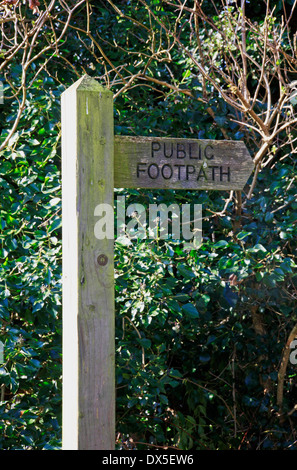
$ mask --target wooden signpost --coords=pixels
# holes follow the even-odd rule
[[[115,136],[114,147],[114,187],[133,188],[208,190],[242,190],[253,169],[253,162],[247,149],[243,142],[227,140],[220,141],[206,140],[144,137]]]
[[[113,111],[113,94],[90,77],[84,76],[62,94],[62,214],[63,264],[63,424],[62,428],[63,450],[113,450],[115,441],[115,404],[114,283],[114,241],[109,239],[97,239],[94,234],[94,209],[99,204],[105,203],[114,206],[114,187],[131,188],[242,190],[254,167],[253,162],[244,144],[237,141],[219,141],[205,140],[114,136]]]

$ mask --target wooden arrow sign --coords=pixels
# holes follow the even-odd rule
[[[124,188],[184,189],[191,190],[242,190],[253,170],[254,163],[244,143],[240,141],[223,140],[219,141],[190,139],[119,136],[115,136],[114,147],[114,186]]]

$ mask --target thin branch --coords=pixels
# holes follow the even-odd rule
[[[284,417],[282,413],[283,407],[283,397],[284,381],[290,354],[290,348],[292,341],[296,338],[297,334],[297,323],[292,329],[287,340],[283,353],[282,359],[280,367],[278,374],[277,395],[277,404],[279,408],[280,420],[283,421]]]

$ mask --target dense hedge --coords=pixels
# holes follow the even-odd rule
[[[60,89],[48,78],[36,81],[30,94],[19,128],[8,148],[2,153],[0,162],[1,198],[0,218],[1,222],[1,322],[0,339],[4,344],[5,362],[0,371],[4,400],[0,405],[1,421],[0,448],[7,449],[38,448],[50,448],[60,443],[61,410],[61,240],[60,232],[61,218],[60,161],[60,125],[59,121]],[[6,113],[6,127],[14,117],[14,105]],[[3,125],[2,136],[6,133]]]
[[[296,365],[288,363],[284,385],[284,420],[280,419],[276,396],[282,352],[290,332],[296,322],[296,250],[297,246],[296,155],[292,152],[287,159],[261,171],[252,199],[244,201],[242,216],[238,221],[233,200],[221,216],[228,192],[209,192],[116,190],[115,195],[126,195],[126,205],[136,202],[148,207],[149,203],[198,203],[203,205],[203,243],[198,250],[186,252],[177,240],[132,241],[130,245],[115,244],[116,316],[117,449],[172,446],[181,449],[296,449],[296,432],[292,423],[296,416]],[[0,231],[1,239],[0,340],[4,343],[5,359],[0,369],[1,392],[0,415],[0,449],[59,449],[61,445],[61,209],[60,94],[77,78],[71,68],[63,69],[54,61],[48,74],[44,69],[29,91],[26,106],[16,133],[0,156]],[[161,98],[159,93],[148,88],[135,87],[119,95],[115,101],[115,133],[222,139],[222,127],[231,139],[245,140],[252,154],[255,144],[241,127],[228,120],[228,108],[218,95],[210,103],[218,122],[212,119],[201,101],[173,94]],[[98,13],[94,7],[99,34],[120,34],[126,24],[102,8]],[[195,77],[182,72],[187,60],[176,57],[175,72],[184,84],[200,95],[201,88]],[[11,101],[1,108],[2,141],[16,115],[17,102]],[[78,46],[73,32],[64,55],[79,67]],[[111,56],[115,64],[122,64],[120,48]],[[20,76],[19,65],[15,65],[10,72],[17,82]],[[92,75],[92,69],[87,68],[91,55],[89,51],[83,58],[83,65]],[[96,73],[104,74],[104,67],[98,63]],[[51,77],[57,70],[60,84]]]
[[[261,174],[254,196],[246,205],[241,231],[235,235],[232,231],[233,210],[231,205],[224,216],[206,219],[203,225],[204,244],[196,251],[185,253],[178,241],[134,241],[127,247],[116,242],[116,285],[117,419],[118,447],[143,447],[138,442],[159,445],[176,445],[180,448],[287,448],[294,445],[294,432],[289,419],[280,425],[275,401],[278,369],[286,338],[296,318],[295,308],[297,279],[294,260],[296,249],[296,185],[292,171],[294,164],[280,165]],[[5,345],[5,363],[1,369],[1,382],[5,385],[4,400],[1,405],[1,449],[37,448],[59,448],[61,420],[61,281],[60,192],[59,99],[61,90],[48,79],[34,85],[15,143],[1,155],[1,339]],[[203,216],[221,208],[225,194],[217,192],[131,191],[120,190],[115,195],[126,195],[127,205],[137,201],[148,207],[149,202],[189,202],[203,204]],[[294,365],[289,365],[285,385],[285,408],[288,412],[294,406],[296,398]],[[255,307],[262,314],[265,331],[255,335],[250,311]],[[13,106],[6,118],[8,123],[13,112]]]
[[[216,449],[295,448],[294,428],[289,420],[280,426],[276,401],[276,391],[279,365],[287,335],[296,319],[294,294],[297,281],[294,258],[296,247],[296,204],[292,185],[287,193],[285,189],[291,180],[290,168],[283,168],[279,171],[263,176],[263,183],[270,177],[272,184],[269,192],[259,185],[257,194],[246,209],[246,218],[241,231],[235,236],[229,233],[232,214],[217,219],[214,224],[204,224],[204,242],[200,249],[185,255],[178,244],[146,242],[131,245],[128,251],[117,245],[117,368],[118,396],[118,429],[124,440],[123,449],[127,446],[124,436],[130,435],[130,440],[158,445],[177,445],[183,449]],[[196,194],[171,194],[166,196],[162,193],[153,198],[159,202],[171,198],[203,203],[205,212],[215,201],[214,195]],[[296,399],[296,366],[289,364],[285,389],[285,409],[290,412]],[[286,214],[274,213],[276,193],[283,203],[291,202],[292,207]],[[256,335],[251,313],[256,308],[265,326]],[[150,199],[151,195],[138,194],[137,199]]]

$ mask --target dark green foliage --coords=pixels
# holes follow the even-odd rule
[[[117,272],[117,377],[118,389],[118,431],[137,442],[158,445],[176,445],[183,449],[286,448],[293,444],[294,438],[289,422],[280,430],[275,397],[279,363],[289,327],[296,321],[294,289],[296,282],[296,265],[294,259],[296,248],[296,206],[286,213],[271,212],[291,198],[295,190],[293,185],[286,191],[291,179],[283,164],[280,169],[263,175],[263,182],[269,179],[275,183],[269,190],[260,182],[255,196],[246,209],[245,222],[236,237],[229,233],[232,213],[216,221],[215,225],[204,223],[204,242],[200,249],[189,254],[183,253],[179,244],[163,242],[134,242],[128,250],[117,244],[116,252]],[[294,396],[290,390],[296,376],[295,366],[289,364],[286,403],[287,412],[294,406]],[[251,311],[255,305],[261,313],[267,330],[258,336],[253,329]],[[180,198],[197,203],[200,199],[198,194],[166,194],[167,204]],[[208,194],[209,200],[202,204],[206,213],[215,201],[219,207],[220,197]],[[147,201],[152,195],[137,194],[137,202]],[[155,200],[164,201],[165,194],[155,195]],[[275,191],[280,196],[279,205],[275,206]],[[126,198],[133,201],[136,194]]]
[[[237,221],[233,199],[223,215],[219,215],[229,195],[221,192],[154,191],[116,190],[115,195],[126,195],[126,205],[136,202],[148,207],[149,203],[195,203],[203,205],[203,244],[198,250],[187,253],[177,241],[134,241],[128,246],[115,243],[116,320],[117,448],[149,449],[153,446],[174,446],[180,449],[296,449],[296,433],[292,424],[296,411],[280,423],[276,401],[277,376],[284,346],[289,333],[296,321],[296,242],[297,236],[296,155],[292,153],[287,159],[261,171],[252,199],[245,200],[241,219]],[[17,133],[0,157],[0,273],[0,339],[4,344],[5,357],[0,369],[0,380],[3,400],[0,405],[0,449],[58,449],[61,445],[61,266],[60,95],[64,88],[44,71],[31,87]],[[171,71],[180,86],[190,89],[193,97],[166,91],[161,87],[136,86],[118,95],[115,101],[115,134],[167,136],[222,139],[224,130],[230,138],[245,141],[252,152],[256,144],[240,126],[229,119],[230,109],[215,92],[208,103],[201,102],[202,87],[181,50],[175,49],[172,53]],[[119,67],[127,63],[127,70],[137,73],[137,62],[131,61],[129,54],[137,44],[138,51],[147,52],[150,38],[146,29],[114,14],[114,10],[104,2],[94,2],[91,29],[96,39],[100,37],[112,63]],[[85,37],[85,46],[79,41],[76,29],[70,29],[66,40],[61,46],[61,54],[82,74],[84,70],[106,84],[106,71],[101,61],[96,62],[90,50],[91,40]],[[296,365],[288,363],[284,390],[284,413],[290,412],[296,403]],[[48,72],[67,87],[78,78],[71,67],[62,68],[57,56],[48,65]],[[127,16],[136,16],[140,24],[146,25],[147,13],[141,2],[116,2]],[[18,112],[16,103],[8,101],[1,109],[2,140]],[[151,61],[148,73],[170,83],[170,73],[164,62]],[[173,10],[158,0],[149,2],[168,25]],[[252,315],[255,310],[261,316],[262,333],[256,333]],[[20,66],[14,64],[10,70],[16,87],[20,80]],[[80,27],[85,18],[82,13],[74,17],[74,25]],[[254,12],[261,20],[263,13],[257,2]],[[115,82],[112,89],[116,94],[124,84]],[[212,16],[214,2],[204,2]],[[210,105],[216,119],[205,110]],[[186,39],[189,30],[186,26],[182,33]]]
[[[0,418],[0,449],[38,449],[54,447],[60,443],[61,407],[61,243],[60,235],[61,211],[59,138],[60,124],[55,118],[59,111],[59,99],[60,91],[49,78],[35,82],[28,98],[28,104],[21,120],[19,130],[7,149],[3,151],[0,158],[1,204],[0,212],[1,228],[1,289],[0,312],[1,322],[0,339],[4,344],[5,360],[0,369],[2,388],[5,400],[1,405]],[[6,117],[7,126],[13,117],[14,107],[12,104]]]

